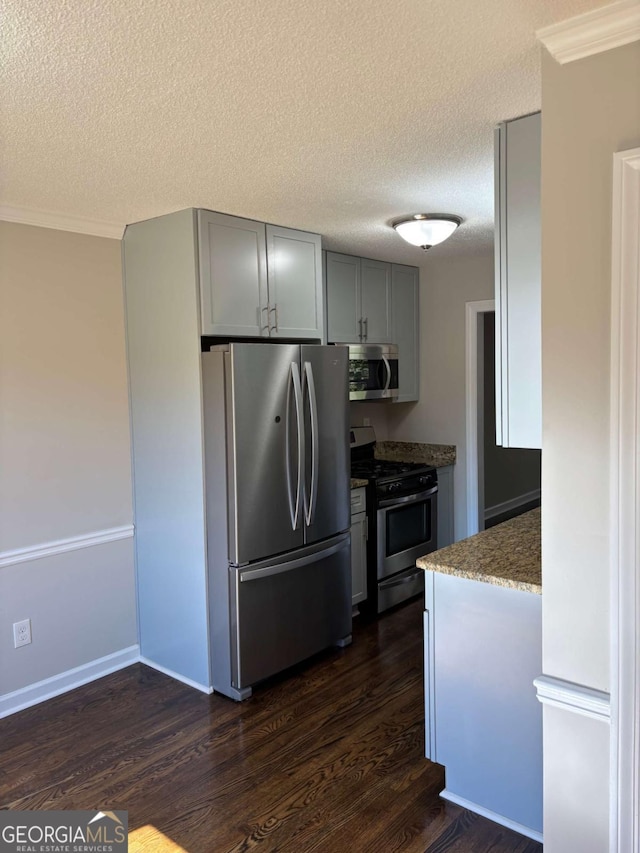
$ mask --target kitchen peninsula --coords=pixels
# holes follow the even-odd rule
[[[532,682],[542,671],[540,512],[539,508],[418,559],[417,566],[426,571],[424,608],[426,757],[446,767],[446,786],[441,796],[540,841],[542,836],[542,711]]]

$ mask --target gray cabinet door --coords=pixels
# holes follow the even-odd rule
[[[199,257],[201,309],[201,331],[203,335],[214,335],[256,337],[268,335],[268,311],[265,225],[261,223],[204,210],[199,210],[198,215]]]
[[[367,598],[366,568],[366,552],[367,530],[366,513],[359,513],[351,517],[351,557],[352,605],[356,605]]]
[[[392,312],[391,286],[391,267],[389,263],[363,258],[361,262],[361,313],[363,325],[363,336],[365,341],[369,343],[392,343],[391,336]]]
[[[541,122],[539,113],[501,124],[496,133],[496,407],[497,443],[506,447],[541,448],[541,277],[540,210]]]
[[[395,402],[417,401],[419,397],[419,366],[420,358],[419,335],[419,270],[415,267],[393,264],[391,269],[392,283],[392,320],[393,324],[392,339],[399,349],[399,394]]]
[[[360,280],[360,258],[327,251],[326,256],[327,318],[327,338],[330,343],[359,343],[361,339]]]
[[[322,307],[322,273],[321,240],[319,235],[267,224],[266,229],[269,302],[271,337],[311,339],[322,337],[323,330]]]

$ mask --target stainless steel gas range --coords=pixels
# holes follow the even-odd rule
[[[360,606],[366,612],[374,614],[380,613],[423,592],[424,588],[424,571],[415,568],[415,559],[437,549],[437,473],[434,467],[419,463],[380,460],[375,458],[375,433],[372,427],[351,428],[351,476],[368,479],[367,494],[368,542],[367,547],[367,601]]]

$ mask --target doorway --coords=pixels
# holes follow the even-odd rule
[[[467,450],[467,536],[472,535],[540,505],[540,482],[541,452],[537,450],[499,447],[496,443],[495,370],[495,304],[493,300],[466,303],[466,353],[467,359],[466,382]]]

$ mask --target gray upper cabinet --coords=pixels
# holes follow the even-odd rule
[[[321,338],[323,328],[323,317],[321,240],[319,235],[267,224],[266,229],[268,285],[268,296],[271,324],[271,337],[296,338]]]
[[[321,339],[323,334],[321,248],[319,235],[275,226],[205,210],[198,210],[198,229],[201,311],[201,334],[234,337],[268,337],[298,339]]]
[[[359,258],[327,251],[326,257],[327,321],[328,340],[332,342],[349,343],[359,343],[362,339],[362,320],[360,308],[360,283],[361,267]]]
[[[392,306],[391,289],[391,265],[385,262],[326,252],[326,271],[328,335],[329,342],[352,343],[391,343]]]
[[[204,210],[199,210],[198,214],[201,312],[201,326],[203,335],[255,337],[263,336],[268,327],[267,259],[265,225],[261,223]]]
[[[417,401],[419,397],[419,367],[420,359],[419,336],[419,271],[417,267],[393,264],[391,270],[392,313],[393,323],[391,338],[399,347],[399,394],[395,402]]]
[[[390,263],[361,258],[361,311],[363,327],[363,341],[373,343],[391,343],[392,302],[391,297],[391,267]]]
[[[496,271],[496,443],[505,447],[541,448],[541,271],[540,226],[541,117],[538,113],[503,123],[497,128],[495,141],[496,217],[495,263]]]

